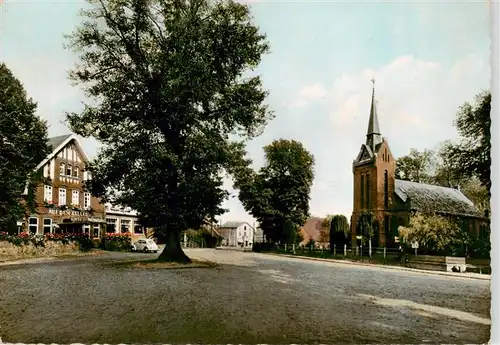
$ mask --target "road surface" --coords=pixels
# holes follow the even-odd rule
[[[90,257],[58,262],[5,266],[0,266],[0,338],[5,342],[44,343],[305,343],[488,343],[490,332],[490,300],[489,281],[485,281],[374,268],[270,256],[258,253],[206,250],[188,250],[190,256],[221,262],[219,268],[207,268],[174,270],[119,267],[107,264],[117,260],[154,257],[154,254],[130,253],[110,253],[100,257]]]

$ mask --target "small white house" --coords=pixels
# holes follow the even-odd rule
[[[255,239],[255,230],[249,223],[245,222],[228,222],[219,227],[219,232],[223,239],[221,243],[222,246],[235,247],[252,247]]]

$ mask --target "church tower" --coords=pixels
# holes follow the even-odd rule
[[[352,247],[357,246],[356,233],[358,221],[361,214],[370,212],[375,220],[374,229],[374,236],[372,239],[372,246],[386,246],[395,240],[391,238],[390,231],[390,221],[394,206],[393,201],[395,182],[395,160],[389,148],[387,141],[381,135],[378,118],[377,109],[375,98],[375,80],[372,78],[372,97],[368,127],[365,144],[362,144],[358,155],[353,162],[353,211],[351,219]]]

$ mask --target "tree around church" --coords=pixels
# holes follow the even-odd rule
[[[91,100],[81,113],[67,114],[67,119],[73,131],[85,137],[95,137],[103,146],[96,159],[88,165],[93,178],[88,186],[93,194],[107,201],[129,206],[139,211],[141,225],[154,228],[156,237],[167,243],[158,260],[190,262],[180,246],[180,232],[189,229],[197,229],[224,212],[220,205],[228,194],[223,188],[223,172],[234,172],[238,164],[247,164],[243,157],[245,140],[260,134],[272,114],[264,103],[266,95],[259,77],[243,77],[245,72],[257,66],[269,47],[264,37],[251,21],[249,7],[232,1],[216,2],[205,0],[176,1],[142,0],[87,0],[93,8],[82,12],[85,19],[68,38],[69,48],[79,54],[79,63],[69,75],[83,89]]]
[[[5,64],[0,63],[0,191],[0,231],[13,232],[17,231],[17,221],[26,217],[31,213],[35,212],[36,205],[35,198],[37,184],[43,179],[40,173],[33,170],[51,152],[48,143],[46,122],[39,118],[35,113],[37,105],[32,99],[28,97],[22,85]],[[28,194],[24,200],[20,198],[28,182]]]
[[[330,236],[329,240],[331,249],[333,252],[334,245],[343,245],[348,243],[348,236],[350,231],[349,226],[348,220],[345,216],[341,214],[337,214],[332,217],[330,226],[330,230],[329,234]]]
[[[289,236],[285,231],[285,225],[288,221],[295,225],[296,233],[303,226],[309,215],[309,206],[310,192],[314,176],[314,158],[303,146],[300,142],[293,140],[279,139],[264,147],[266,163],[257,173],[248,168],[240,170],[235,176],[235,188],[239,189],[239,198],[245,208],[259,223],[267,237],[275,242],[288,240]]]
[[[483,186],[485,186],[489,196],[491,185],[491,99],[491,93],[488,91],[483,91],[476,95],[474,106],[467,102],[460,107],[457,116],[455,124],[460,135],[461,139],[459,143],[449,145],[446,154],[447,161],[455,162],[459,173],[469,177],[477,177]]]
[[[429,254],[443,253],[452,255],[458,253],[468,242],[468,237],[467,232],[462,229],[457,222],[435,214],[423,214],[418,212],[410,218],[410,223],[406,226],[399,226],[398,231],[402,242],[409,246],[414,242],[418,242],[420,250],[428,251]]]

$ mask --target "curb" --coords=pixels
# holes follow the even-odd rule
[[[373,264],[367,264],[349,261],[330,259],[316,258],[312,257],[282,254],[266,253],[262,253],[262,254],[280,257],[284,257],[295,258],[305,260],[318,261],[351,265],[367,267],[374,267],[393,270],[406,271],[430,275],[436,275],[447,276],[457,278],[463,278],[470,279],[491,281],[491,275],[479,275],[475,276],[467,275],[458,275],[455,273],[435,271],[431,271],[402,267],[385,265]]]

